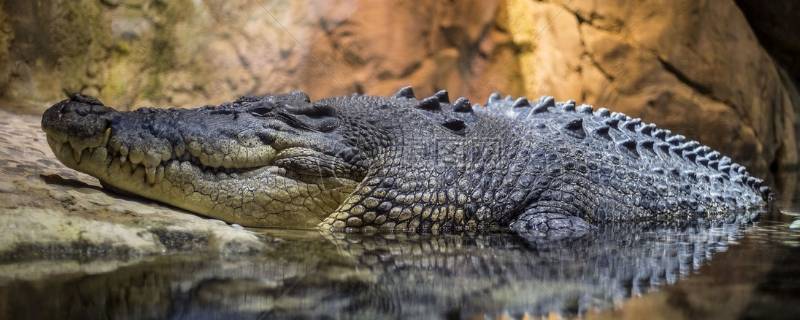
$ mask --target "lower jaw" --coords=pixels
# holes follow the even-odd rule
[[[313,228],[338,207],[356,186],[357,182],[352,180],[332,177],[319,178],[310,184],[280,175],[283,169],[275,167],[263,167],[232,175],[211,173],[185,161],[173,160],[166,162],[153,179],[146,174],[144,167],[121,161],[115,157],[108,157],[105,146],[84,150],[78,161],[70,150],[64,150],[57,155],[58,159],[70,168],[92,175],[107,185],[125,192],[154,200],[206,216],[251,227]]]

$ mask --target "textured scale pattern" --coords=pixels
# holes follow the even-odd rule
[[[52,107],[43,115],[43,127],[58,158],[67,165],[96,176],[115,187],[207,215],[253,226],[318,227],[324,230],[426,232],[509,229],[528,237],[560,238],[584,235],[602,225],[654,224],[660,226],[712,225],[749,222],[768,209],[770,192],[761,180],[749,175],[746,168],[701,143],[637,119],[601,108],[545,97],[537,99],[491,96],[483,107],[461,97],[452,101],[444,89],[426,98],[417,99],[412,88],[406,86],[390,97],[353,95],[312,101],[303,92],[243,98],[232,103],[189,110],[145,110],[120,113],[92,98],[77,95]]]
[[[744,166],[733,163],[731,159],[696,141],[689,141],[681,135],[674,135],[668,130],[659,129],[653,124],[646,124],[640,119],[634,118],[602,108],[595,111],[588,105],[575,106],[574,100],[558,103],[551,97],[543,97],[535,104],[521,104],[510,97],[501,100],[498,95],[493,95],[487,103],[488,113],[502,114],[542,130],[544,135],[550,135],[559,140],[559,135],[573,137],[573,141],[565,140],[566,145],[576,145],[587,152],[591,152],[595,161],[585,161],[589,169],[591,182],[604,184],[621,191],[631,188],[627,186],[614,186],[626,179],[637,179],[655,188],[642,188],[638,195],[642,205],[655,205],[646,209],[662,211],[673,209],[702,213],[712,210],[724,212],[760,207],[770,191],[761,180],[750,176]],[[570,158],[567,150],[563,150],[568,158],[580,161],[579,155]],[[602,178],[611,178],[611,172],[619,179],[602,180]],[[633,199],[612,199],[618,203]],[[613,165],[605,170],[594,169]],[[565,166],[573,161],[566,160]]]
[[[534,102],[524,98],[491,96],[484,107],[472,104],[463,97],[450,104],[446,91],[418,101],[410,88],[403,88],[392,98],[354,96],[319,102],[343,107],[362,103],[368,105],[381,105],[381,116],[395,120],[404,131],[373,156],[372,170],[348,200],[321,224],[323,228],[348,231],[363,230],[430,231],[469,230],[511,226],[515,231],[547,234],[551,231],[585,232],[598,224],[621,222],[642,222],[670,225],[682,225],[695,222],[727,223],[752,221],[763,210],[770,193],[761,180],[750,176],[744,167],[706,146],[626,115],[569,101],[557,102],[551,97],[543,97]]]
[[[530,242],[508,235],[467,235],[456,237],[437,237],[422,235],[396,235],[390,238],[338,234],[331,238],[341,252],[348,252],[361,263],[360,267],[378,273],[378,285],[359,292],[370,301],[381,301],[380,305],[387,313],[405,318],[425,318],[439,310],[462,304],[480,306],[476,313],[487,314],[486,302],[510,287],[514,288],[514,297],[503,296],[502,309],[496,311],[509,313],[520,319],[525,312],[544,316],[555,310],[571,309],[580,314],[597,307],[610,307],[628,297],[637,296],[667,284],[673,284],[704,266],[714,254],[724,250],[732,242],[742,237],[742,230],[738,228],[639,229],[626,226],[600,228],[586,237],[572,241],[543,242]],[[415,308],[406,308],[410,297],[414,297]],[[565,291],[551,291],[541,288],[561,288]],[[422,276],[429,281],[418,281]]]

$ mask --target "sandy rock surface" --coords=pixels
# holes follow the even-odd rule
[[[112,258],[124,260],[157,254],[183,252],[195,254],[208,253],[231,255],[256,253],[268,248],[268,240],[250,231],[234,227],[218,220],[207,219],[182,211],[165,207],[148,201],[107,193],[94,178],[70,169],[60,164],[51,152],[39,127],[39,118],[34,116],[16,115],[0,110],[0,264],[41,259],[69,259],[90,260],[96,258]]]

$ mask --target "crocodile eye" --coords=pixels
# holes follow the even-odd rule
[[[271,110],[269,108],[263,107],[257,107],[259,108],[254,108],[247,111],[252,115],[258,117],[263,117],[270,113]]]
[[[330,105],[318,104],[307,104],[298,106],[286,104],[286,112],[279,112],[285,122],[291,126],[307,130],[311,130],[323,132],[330,132],[339,126],[336,109]]]
[[[316,104],[314,105],[306,105],[299,107],[287,105],[287,110],[291,113],[295,114],[302,115],[312,118],[325,118],[336,117],[337,113],[335,108],[331,106],[327,105]]]
[[[274,103],[267,101],[257,101],[253,103],[248,104],[244,111],[254,116],[259,117],[264,117],[272,113],[276,106]]]

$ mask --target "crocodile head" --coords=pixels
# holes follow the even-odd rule
[[[43,114],[42,127],[57,158],[69,167],[96,177],[107,187],[152,199],[208,216],[248,226],[275,226],[312,227],[337,208],[365,176],[368,165],[363,151],[348,138],[334,107],[310,103],[306,94],[294,93],[285,95],[242,98],[233,103],[195,109],[156,109],[144,108],[127,112],[117,111],[90,97],[75,95],[52,106]]]

